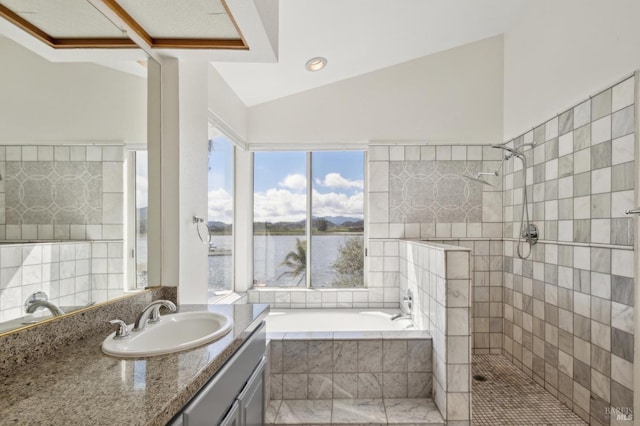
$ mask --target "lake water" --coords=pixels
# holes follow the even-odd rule
[[[296,236],[284,235],[277,236],[254,236],[254,278],[261,284],[268,286],[297,286],[299,279],[280,275],[290,269],[280,265],[288,253],[295,250]],[[312,285],[316,287],[328,287],[332,285],[335,273],[331,266],[337,258],[340,245],[356,235],[320,235],[313,237],[312,264]],[[233,257],[229,255],[221,255],[217,256],[209,256],[209,289],[213,291],[228,289],[232,279]],[[212,236],[212,244],[219,250],[232,250],[232,236]],[[138,252],[139,260],[144,259],[144,262],[138,262],[146,267],[146,238],[139,238],[138,243]],[[304,277],[299,285],[305,287]],[[305,235],[296,237],[304,241]],[[357,236],[362,238],[362,234]]]
[[[279,236],[254,236],[254,278],[258,283],[267,286],[305,286],[304,277],[298,285],[299,277],[280,276],[290,269],[280,265],[288,253],[296,249],[296,238],[304,240],[306,236],[277,235]],[[312,285],[318,287],[328,287],[332,285],[335,273],[331,266],[337,258],[340,245],[356,235],[320,235],[313,237],[312,256]],[[225,284],[230,282],[230,272],[232,268],[232,256],[209,256],[209,287],[216,290],[225,288]],[[232,249],[232,236],[214,236],[211,243],[219,249]]]

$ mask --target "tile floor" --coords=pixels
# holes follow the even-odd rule
[[[492,426],[499,425],[587,425],[579,417],[517,368],[505,357],[501,355],[473,355],[473,362],[472,367],[473,375],[482,375],[486,377],[487,381],[472,380],[472,408],[473,424],[480,426],[488,425]]]
[[[394,424],[399,425],[445,425],[432,399],[391,398],[389,399],[337,399],[315,400],[271,400],[266,415],[266,424],[285,425],[319,425],[323,424],[340,425],[353,425],[357,424],[378,425]]]
[[[512,364],[503,355],[474,355],[472,370],[474,375],[482,375],[486,377],[486,381],[473,380],[473,425],[481,426],[514,425],[571,425],[580,426],[587,425],[580,418]],[[310,400],[271,400],[265,417],[267,425],[352,425],[356,424],[379,425],[444,425],[442,418],[432,399],[417,399],[400,398],[396,399],[342,399]]]

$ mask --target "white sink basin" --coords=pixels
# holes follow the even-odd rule
[[[225,335],[231,330],[233,323],[232,319],[224,315],[205,311],[198,311],[164,315],[159,323],[148,324],[145,330],[137,332],[129,331],[129,337],[114,340],[115,332],[109,335],[102,344],[102,349],[105,354],[121,357],[142,357],[172,353],[190,349],[217,339]],[[129,325],[131,331],[134,325]]]

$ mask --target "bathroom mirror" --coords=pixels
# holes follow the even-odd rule
[[[44,310],[39,310],[33,314],[26,314],[23,317],[3,322],[0,322],[0,337],[12,333],[28,328],[34,327],[72,315],[78,314],[92,310],[103,305],[136,296],[144,292],[150,291],[150,289],[141,289],[128,292],[124,295],[105,302],[97,303],[91,303],[86,306],[61,306],[60,308],[65,311],[61,314],[55,317],[48,309]]]
[[[129,235],[127,224],[134,220],[127,207],[132,205],[128,184],[131,167],[130,145],[145,147],[146,135],[146,65],[131,59],[118,68],[78,62],[50,61],[0,35],[0,55],[5,59],[0,70],[0,114],[3,118],[0,139],[0,334],[82,309],[90,309],[98,304],[122,297],[136,287],[126,282],[126,277],[137,273],[129,264],[130,254],[135,245],[128,245]],[[138,67],[137,74],[128,67]]]

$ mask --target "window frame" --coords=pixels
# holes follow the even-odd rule
[[[367,219],[368,211],[368,199],[367,195],[368,185],[368,160],[367,156],[368,152],[365,148],[354,148],[350,149],[316,149],[294,150],[287,149],[267,150],[256,150],[251,152],[251,183],[255,182],[255,152],[262,152],[278,151],[283,152],[304,152],[306,161],[306,198],[305,238],[307,242],[306,251],[306,265],[311,265],[313,246],[312,242],[313,232],[312,222],[313,210],[313,167],[312,163],[313,153],[320,152],[361,152],[363,156],[362,160],[363,180],[363,231],[362,235],[364,248],[363,259],[363,287],[325,287],[313,286],[311,282],[311,267],[307,267],[305,271],[305,289],[345,290],[352,291],[355,289],[368,289],[368,263],[366,259],[368,256],[368,223]],[[255,188],[252,187],[252,195],[251,193],[252,206],[251,237],[254,238],[253,225],[256,221],[253,217]],[[300,287],[286,286],[274,286],[268,288],[275,289],[291,289]],[[251,255],[252,263],[252,271],[255,260],[253,248]],[[255,276],[252,276],[252,281],[255,282]]]

